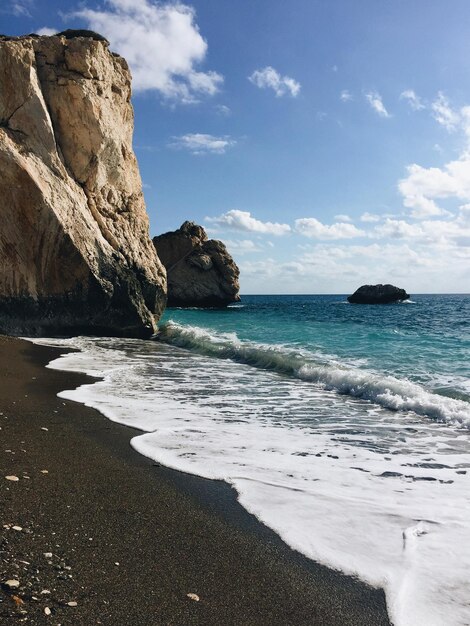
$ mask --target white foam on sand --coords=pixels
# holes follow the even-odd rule
[[[37,343],[79,348],[81,352],[68,354],[52,362],[48,367],[100,376],[104,379],[58,395],[96,408],[112,420],[147,431],[131,440],[135,450],[169,467],[208,478],[223,479],[236,488],[240,503],[293,547],[309,557],[385,589],[389,613],[395,626],[462,626],[470,624],[470,431],[448,424],[440,424],[409,411],[393,412],[367,399],[336,394],[310,382],[227,360],[219,360],[173,347],[135,340],[77,338],[70,340],[42,340]]]

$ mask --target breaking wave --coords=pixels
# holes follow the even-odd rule
[[[330,360],[323,362],[307,351],[296,351],[281,345],[269,345],[240,340],[235,333],[219,333],[188,325],[181,325],[171,320],[161,325],[156,336],[157,341],[194,351],[202,355],[230,360],[314,383],[326,389],[370,401],[390,410],[401,411],[412,411],[420,415],[470,429],[470,403],[436,394],[411,381],[368,371]]]

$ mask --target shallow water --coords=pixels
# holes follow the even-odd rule
[[[136,450],[166,465],[206,477],[224,479],[238,490],[240,503],[283,537],[292,547],[317,560],[385,589],[390,616],[396,625],[470,625],[470,429],[470,296],[417,296],[411,304],[372,307],[344,304],[344,298],[336,296],[249,297],[225,311],[168,310],[156,341],[78,338],[40,342],[80,348],[81,352],[60,357],[51,366],[103,376],[104,380],[60,395],[98,408],[109,418],[146,431],[131,441]]]

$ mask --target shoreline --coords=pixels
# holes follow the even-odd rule
[[[360,626],[389,624],[383,591],[314,562],[288,547],[279,537],[239,505],[234,490],[224,482],[204,479],[160,466],[133,450],[129,442],[136,430],[110,421],[94,409],[56,397],[58,392],[93,380],[89,376],[45,368],[46,364],[66,350],[35,345],[19,339],[0,337],[1,459],[1,519],[0,580],[19,579],[20,587],[13,592],[0,589],[0,619],[5,626],[27,619],[29,623],[80,624],[138,625],[172,624],[184,626],[190,624],[355,625]],[[188,592],[199,595],[199,602],[187,598]],[[20,477],[18,481],[6,481],[7,474]],[[43,611],[46,607],[52,612],[48,618]],[[5,523],[23,530],[2,527]]]

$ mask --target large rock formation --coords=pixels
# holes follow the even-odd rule
[[[204,229],[192,222],[186,221],[178,230],[163,234],[153,239],[158,255],[167,270],[168,282],[168,305],[186,307],[223,307],[239,300],[239,270],[223,243],[216,240],[209,240]]]
[[[410,298],[406,291],[390,284],[379,284],[375,285],[364,285],[357,289],[356,292],[347,298],[350,303],[365,304],[388,304],[406,300]]]
[[[166,297],[165,271],[158,259],[150,238],[138,166],[132,149],[133,111],[130,101],[131,89],[129,69],[124,59],[108,50],[108,41],[88,31],[68,31],[60,36],[42,37],[0,38],[0,333],[38,335],[79,333],[133,336],[148,336],[155,330],[156,319],[164,309]]]

